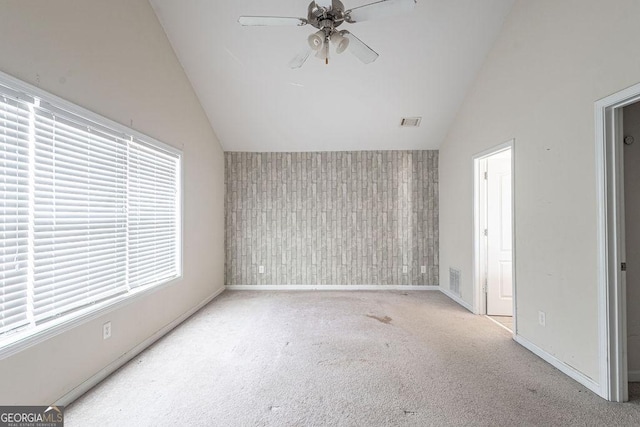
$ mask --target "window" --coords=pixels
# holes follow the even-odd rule
[[[173,280],[181,275],[180,178],[181,155],[179,151],[6,76],[0,76],[0,348],[12,336],[25,337],[80,312],[85,313],[93,307],[135,294],[142,290]]]

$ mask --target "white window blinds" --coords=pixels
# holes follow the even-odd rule
[[[177,208],[177,194],[178,158],[173,154],[150,147],[140,142],[132,142],[129,147],[129,186],[128,190],[129,204],[128,216],[129,230],[129,283],[131,287],[136,287],[170,278],[176,274],[176,267],[178,260],[178,225],[176,220]]]
[[[54,115],[41,108],[35,108],[34,246],[34,313],[36,322],[126,291],[126,173],[127,147],[125,141]]]
[[[131,292],[135,288],[162,283],[180,276],[180,153],[130,135],[105,123],[96,122],[95,116],[90,120],[51,103],[26,97],[0,84],[0,238],[0,335],[16,329],[28,329],[101,301]]]
[[[27,311],[28,295],[28,243],[29,207],[29,110],[27,105],[17,99],[0,95],[0,262],[0,279],[2,283],[0,290],[0,334],[19,327],[28,323]],[[0,87],[6,93],[9,89]]]

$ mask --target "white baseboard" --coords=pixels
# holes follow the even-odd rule
[[[227,290],[247,291],[245,290],[264,291],[326,291],[330,290],[337,291],[360,291],[364,290],[379,291],[392,290],[396,291],[400,290],[435,291],[440,291],[469,311],[473,313],[471,305],[449,291],[439,286],[417,285],[226,285]]]
[[[628,371],[628,381],[631,382],[640,382],[640,371]]]
[[[515,341],[565,374],[601,397],[601,386],[593,380],[569,365],[561,361],[554,356],[548,353],[526,339],[519,335],[514,336]]]
[[[340,291],[347,290],[356,291],[370,290],[374,291],[389,290],[405,290],[436,291],[441,288],[438,286],[416,285],[227,285],[226,290],[235,290],[276,291],[320,291],[325,290]]]
[[[456,295],[449,290],[442,287],[440,287],[440,291],[454,301],[469,311],[475,314],[471,305],[463,300],[460,296]]]
[[[57,400],[53,405],[60,406],[66,406],[70,404],[99,383],[151,345],[199,310],[224,291],[225,287],[223,287],[164,327],[108,365],[97,373],[66,394]]]

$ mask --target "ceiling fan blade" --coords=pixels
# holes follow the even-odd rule
[[[289,67],[293,69],[297,69],[302,67],[310,55],[312,50],[308,48],[304,51],[302,51],[297,54],[289,63]]]
[[[362,41],[348,31],[345,30],[340,33],[349,40],[348,50],[364,63],[368,64],[375,61],[379,55]]]
[[[345,20],[350,23],[354,23],[393,15],[398,13],[410,11],[415,7],[416,0],[382,0],[373,3],[354,8],[345,12]]]
[[[244,26],[305,26],[308,22],[307,20],[302,18],[286,17],[260,16],[241,16],[238,20],[239,23]]]

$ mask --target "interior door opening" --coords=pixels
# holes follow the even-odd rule
[[[623,191],[621,202],[624,207],[624,216],[621,226],[623,231],[620,235],[624,242],[624,251],[622,255],[624,264],[623,275],[624,287],[626,295],[626,322],[628,389],[628,400],[640,400],[640,394],[640,167],[640,106],[639,102],[623,107],[622,118],[622,127],[623,131],[619,138],[618,144],[621,148],[621,172]]]
[[[640,187],[638,180],[637,164],[640,159],[640,102],[640,84],[636,84],[596,102],[596,163],[598,206],[598,278],[599,358],[600,372],[597,392],[604,398],[616,402],[631,400],[640,400],[640,349],[640,315],[639,310],[640,292]]]
[[[514,269],[513,234],[513,142],[509,142],[479,155],[474,158],[475,220],[475,277],[474,284],[476,288],[474,308],[477,314],[485,314],[502,326],[515,334],[514,315],[514,288],[513,273]]]

